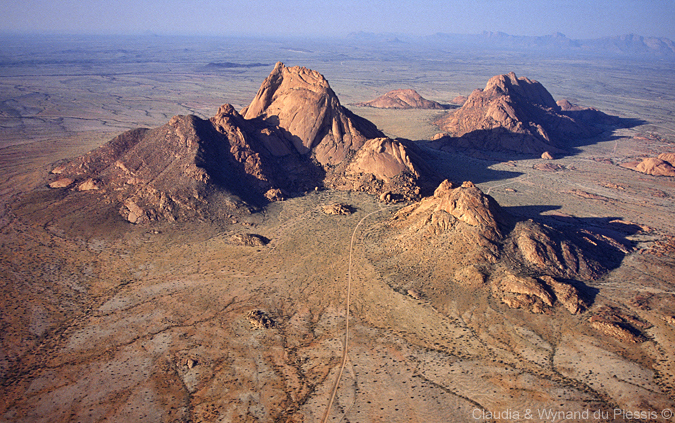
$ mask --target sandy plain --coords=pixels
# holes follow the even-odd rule
[[[656,412],[655,421],[670,421],[664,412],[675,405],[675,259],[667,244],[675,235],[675,180],[643,175],[618,166],[619,162],[675,150],[675,78],[669,61],[634,61],[623,58],[525,56],[521,53],[450,51],[434,46],[230,39],[92,38],[37,39],[9,37],[0,51],[0,199],[0,258],[2,262],[1,421],[320,421],[328,404],[342,354],[349,242],[357,223],[371,211],[355,238],[349,359],[327,421],[552,421],[550,413],[590,411],[591,418],[573,414],[565,421],[632,421],[614,410]],[[52,162],[85,153],[128,128],[161,126],[177,113],[211,117],[222,103],[247,106],[276,61],[309,67],[323,73],[344,105],[371,99],[395,88],[413,88],[426,98],[444,103],[484,86],[489,77],[510,71],[540,81],[552,94],[617,116],[644,121],[577,146],[574,154],[554,160],[561,170],[546,172],[532,168],[544,160],[525,157],[477,157],[426,150],[432,166],[452,181],[472,180],[511,213],[562,228],[580,226],[609,233],[635,248],[618,266],[591,286],[597,293],[589,311],[575,317],[560,309],[548,316],[510,309],[479,291],[461,290],[452,284],[416,299],[406,294],[408,286],[425,286],[429,275],[380,267],[372,257],[378,253],[378,224],[396,211],[366,194],[320,191],[271,205],[259,213],[225,222],[200,222],[135,226],[109,216],[44,216],[38,204],[16,206],[20,193],[43,188]],[[442,112],[381,110],[353,107],[354,112],[372,121],[389,136],[426,141],[437,131],[430,122]],[[646,324],[647,342],[625,343],[594,330],[586,320],[602,306],[623,306]],[[256,233],[271,240],[265,247],[234,246],[229,238],[236,233]],[[257,329],[246,316],[250,310],[263,310],[277,322],[271,329]],[[357,211],[349,216],[325,216],[320,207],[338,202],[352,205]],[[620,218],[646,228],[636,233],[618,233],[611,222]],[[208,67],[208,63],[252,64],[244,68]]]

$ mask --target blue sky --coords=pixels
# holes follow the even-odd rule
[[[415,35],[427,35],[439,32],[473,34],[485,31],[501,31],[514,35],[544,35],[560,32],[571,38],[591,38],[632,33],[648,36],[661,36],[675,39],[675,0],[462,0],[343,0],[335,2],[328,0],[227,0],[223,1],[205,0],[5,0],[0,3],[0,32],[19,32],[133,34],[150,32],[160,34],[249,35],[338,36],[360,31],[380,33],[391,32]]]

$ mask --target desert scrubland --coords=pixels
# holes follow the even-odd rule
[[[673,58],[462,49],[431,42],[264,40],[225,38],[169,38],[149,37],[4,37],[0,51],[0,379],[2,383],[0,422],[185,421],[348,421],[353,422],[548,421],[671,421],[675,403],[675,178],[636,171],[637,162],[675,151]],[[260,186],[269,189],[280,172],[299,181],[267,196],[272,201],[245,206],[229,195],[212,202],[211,191],[167,179],[168,171],[142,182],[141,169],[168,156],[160,141],[209,121],[230,139],[246,107],[257,104],[270,127],[241,130],[244,143],[255,133],[283,133],[284,109],[274,115],[255,94],[279,61],[290,67],[284,78],[310,77],[292,67],[300,65],[323,75],[342,106],[373,123],[389,141],[364,142],[371,150],[346,149],[344,168],[333,155],[320,156],[320,182],[304,172],[308,160],[256,173]],[[485,86],[493,76],[511,73],[540,82],[554,99],[596,109],[620,120],[588,138],[573,137],[549,158],[527,152],[438,147],[439,120],[460,109],[452,100]],[[126,131],[136,128],[169,128],[152,134],[159,151],[137,160],[136,181],[113,179],[134,160],[122,155],[88,185],[66,181],[86,154]],[[408,171],[433,174],[433,186],[414,191],[416,179],[402,181],[373,171],[372,179],[363,179],[381,152],[396,153]],[[383,109],[356,105],[397,89],[411,89],[448,109]],[[145,190],[134,191],[134,203],[119,201],[119,195],[145,183],[157,190],[190,189],[191,197],[151,214],[139,199]],[[177,162],[207,186],[209,179],[188,148],[174,151]],[[205,197],[220,210],[201,214],[198,206]],[[348,351],[343,357],[347,321],[349,325]],[[357,120],[347,115],[333,129]]]

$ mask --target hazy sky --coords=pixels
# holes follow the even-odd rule
[[[648,36],[662,36],[675,39],[675,0],[409,0],[392,1],[386,0],[276,0],[61,0],[0,0],[0,32],[117,33],[197,34],[256,35],[345,35],[351,32],[392,32],[419,35],[427,35],[439,32],[472,34],[484,31],[501,31],[515,35],[544,35],[561,32],[572,38],[590,38],[633,33]]]

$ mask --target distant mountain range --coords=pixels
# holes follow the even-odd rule
[[[608,55],[645,55],[675,58],[675,42],[665,37],[646,37],[634,34],[590,39],[572,39],[561,33],[541,36],[518,36],[500,32],[485,31],[480,34],[465,34],[437,33],[429,36],[419,37],[413,37],[399,34],[387,33],[383,34],[360,32],[350,34],[347,39],[374,42],[397,43],[415,42],[429,43],[457,48],[468,48],[499,49],[504,50],[561,53],[582,53]]]

